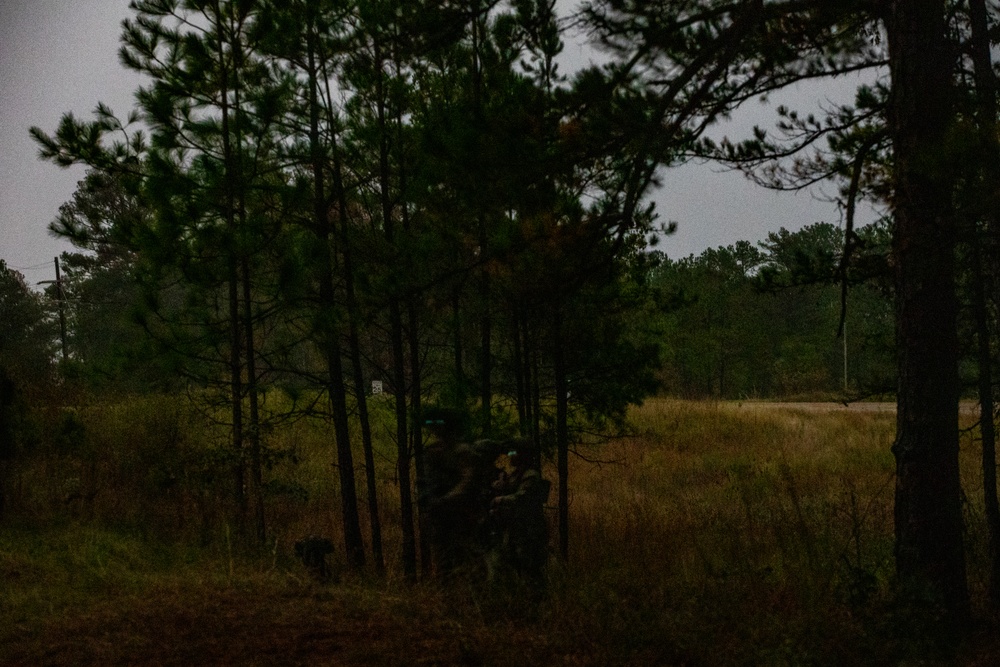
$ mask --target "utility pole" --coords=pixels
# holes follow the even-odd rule
[[[61,274],[59,260],[58,256],[54,258],[55,272],[56,277],[55,281],[40,281],[38,285],[55,283],[60,323],[61,347],[62,360],[65,362],[68,356],[67,351],[67,330],[65,308],[65,295],[61,278]]]
[[[60,321],[61,347],[63,361],[67,361],[67,332],[65,308],[65,296],[61,276],[59,260],[58,256],[54,258],[58,306]]]

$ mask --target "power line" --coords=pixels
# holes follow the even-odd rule
[[[38,270],[47,269],[51,267],[51,262],[47,261],[39,264],[25,267],[15,266],[8,264],[7,266],[12,269],[19,271],[33,271]]]

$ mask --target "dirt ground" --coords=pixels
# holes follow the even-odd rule
[[[524,628],[507,625],[501,629],[510,638],[499,641],[484,627],[467,627],[452,619],[407,619],[391,612],[361,608],[332,590],[279,595],[217,590],[194,598],[191,594],[108,601],[75,616],[51,620],[42,627],[14,628],[0,644],[0,664],[33,666],[110,665],[187,666],[192,665],[469,665],[546,664],[553,660],[563,664],[597,664],[563,655]],[[504,648],[513,641],[521,646],[517,652]]]

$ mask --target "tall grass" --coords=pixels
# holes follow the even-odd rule
[[[599,467],[578,460],[571,471],[575,585],[582,577],[610,615],[618,617],[613,636],[620,638],[638,634],[632,641],[637,645],[650,644],[656,636],[675,645],[679,655],[714,663],[790,661],[791,665],[822,658],[850,662],[850,656],[837,653],[857,649],[842,642],[844,636],[863,636],[861,611],[877,602],[891,573],[892,415],[786,410],[737,404],[652,401],[632,415],[639,436],[592,454],[611,462]]]
[[[360,625],[358,642],[371,624],[394,628],[398,638],[381,646],[387,664],[418,664],[403,639],[419,640],[440,665],[453,660],[489,664],[534,664],[556,660],[569,664],[844,665],[892,664],[921,650],[894,630],[891,604],[894,413],[653,399],[630,415],[634,436],[578,450],[570,469],[570,562],[551,561],[548,593],[538,605],[526,604],[523,590],[487,590],[404,585],[398,561],[398,501],[388,429],[377,429],[377,462],[389,573],[382,581],[344,577],[320,595],[292,558],[292,542],[305,534],[341,535],[332,436],[325,423],[303,420],[267,433],[269,546],[249,554],[234,543],[225,467],[225,433],[175,399],[136,400],[118,405],[97,405],[52,417],[47,443],[21,461],[11,504],[16,516],[0,532],[0,576],[10,584],[0,589],[0,627],[21,628],[8,637],[31,643],[32,631],[61,619],[84,618],[101,599],[142,610],[151,591],[182,609],[190,596],[202,601],[206,591],[241,591],[238,604],[249,611],[266,604],[308,626],[298,613],[346,614]],[[971,581],[976,601],[983,599],[984,545],[977,445],[971,432],[962,436]]]

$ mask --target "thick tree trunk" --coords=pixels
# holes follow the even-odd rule
[[[896,460],[895,521],[897,574],[904,599],[938,609],[954,624],[967,617],[969,604],[964,549],[958,457],[958,350],[954,255],[956,238],[955,223],[950,207],[951,185],[945,160],[947,131],[951,121],[950,58],[945,44],[944,4],[942,0],[890,1],[885,4],[892,84],[889,117],[895,159],[893,263],[895,267],[897,295],[898,391],[897,434],[893,449]]]
[[[1000,607],[1000,503],[997,492],[996,434],[994,413],[991,344],[992,338],[990,330],[987,302],[984,285],[985,278],[981,256],[981,242],[978,236],[978,229],[974,229],[972,241],[973,277],[973,308],[977,339],[978,388],[980,411],[980,429],[982,444],[982,456],[981,461],[984,490],[984,509],[988,532],[989,570],[988,592],[990,603],[995,609]]]
[[[988,588],[990,602],[994,609],[1000,608],[1000,500],[997,493],[996,430],[995,426],[992,369],[992,335],[990,329],[986,291],[986,277],[982,260],[982,241],[976,220],[969,231],[972,255],[973,307],[977,338],[977,350],[979,377],[980,429],[982,440],[982,468],[984,488],[984,506],[989,538],[990,574]],[[988,233],[998,227],[996,208],[1000,200],[1000,147],[997,136],[997,82],[993,67],[988,30],[988,13],[985,0],[969,0],[970,21],[972,32],[972,49],[978,104],[978,128],[984,153],[983,182],[985,192],[983,210]]]

